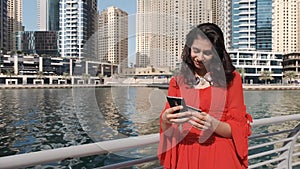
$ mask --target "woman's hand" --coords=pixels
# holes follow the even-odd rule
[[[221,136],[227,138],[232,138],[231,128],[229,124],[225,122],[223,122],[211,116],[205,112],[192,112],[192,116],[189,121],[189,123],[193,125],[196,128],[200,130],[208,130],[208,129]]]
[[[183,109],[183,106],[177,106],[173,107],[166,109],[164,113],[162,115],[162,122],[166,124],[170,124],[174,123],[179,124],[183,123],[188,122],[191,116],[191,112],[187,111],[185,112],[173,113],[176,111]]]
[[[200,130],[203,130],[212,129],[212,122],[214,119],[205,112],[194,112],[194,111],[190,114],[192,114],[191,119],[190,117],[189,123],[195,127],[196,128]]]

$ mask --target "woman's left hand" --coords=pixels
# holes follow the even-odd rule
[[[212,126],[212,117],[208,114],[205,112],[192,112],[192,116],[189,121],[189,123],[195,127],[196,128],[200,130],[206,130],[211,128]]]

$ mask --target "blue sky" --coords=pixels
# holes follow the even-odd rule
[[[25,26],[25,30],[28,31],[32,31],[37,30],[37,1],[35,0],[23,0],[23,25]],[[98,10],[101,11],[106,8],[110,6],[115,6],[127,12],[129,15],[137,13],[136,12],[136,0],[98,0]]]
[[[128,13],[129,17],[128,18],[129,23],[128,24],[129,36],[128,43],[128,55],[129,63],[134,63],[135,61],[135,24],[136,4],[136,0],[98,0],[98,11],[100,12],[110,6],[114,6]],[[25,27],[25,31],[36,31],[37,29],[37,0],[23,0],[23,24]]]

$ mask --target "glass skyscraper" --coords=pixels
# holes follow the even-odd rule
[[[0,5],[0,49],[2,50],[6,50],[7,48],[7,0],[1,0]]]
[[[256,27],[256,49],[259,50],[271,51],[272,49],[272,0],[257,0],[256,5],[257,6],[256,11],[257,16]]]
[[[58,31],[59,29],[59,0],[38,0],[37,3],[38,7],[37,12],[38,10],[38,23],[37,21],[38,26],[38,30],[43,31]]]
[[[272,51],[272,0],[233,0],[232,7],[232,44],[231,49],[247,50],[255,50]]]

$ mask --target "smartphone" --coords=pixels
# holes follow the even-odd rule
[[[184,106],[183,107],[183,109],[173,112],[176,113],[187,111],[189,110],[198,112],[202,112],[201,109],[196,108],[191,106],[186,105],[184,98],[180,97],[171,96],[167,96],[167,100],[170,106],[170,107],[174,107],[180,105]]]
[[[167,96],[167,100],[171,108],[172,107],[179,106],[179,105],[183,106],[183,109],[175,111],[174,113],[185,112],[183,111],[188,111],[187,106],[184,99],[185,98],[172,96]]]

